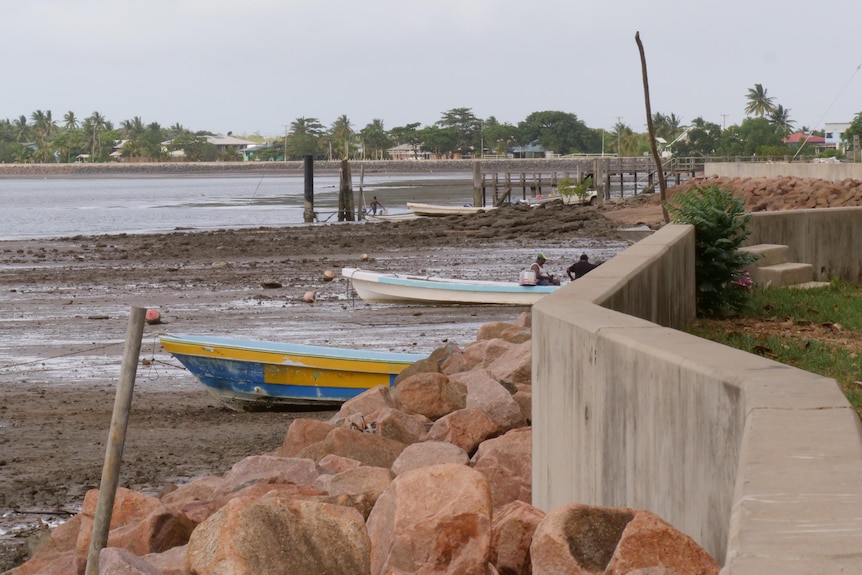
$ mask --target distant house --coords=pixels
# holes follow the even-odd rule
[[[228,150],[234,151],[242,155],[248,147],[257,145],[256,142],[241,139],[230,136],[224,136],[220,135],[212,136],[209,135],[204,137],[208,143],[214,145],[217,156],[221,156]],[[185,155],[184,150],[174,150],[167,153],[171,158],[178,159],[182,159]],[[173,140],[169,140],[162,142],[163,150],[169,150]]]
[[[838,153],[842,154],[845,152],[846,144],[843,137],[844,132],[850,127],[850,123],[826,123],[824,126],[825,138],[825,142],[830,148],[834,148]]]
[[[525,146],[517,146],[512,148],[512,153],[514,158],[543,158],[547,157],[548,153],[538,142],[538,140],[534,140]]]
[[[418,145],[408,144],[401,144],[395,147],[387,149],[387,153],[392,160],[425,160],[430,159],[430,153],[424,152],[421,149]]]
[[[788,136],[782,139],[782,142],[787,145],[803,145],[810,146],[815,153],[823,151],[824,149],[834,147],[834,146],[829,145],[824,137],[809,134],[799,131]]]

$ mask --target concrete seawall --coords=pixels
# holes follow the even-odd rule
[[[832,181],[840,181],[846,179],[862,180],[862,163],[809,163],[797,162],[793,163],[781,162],[770,163],[762,162],[717,162],[715,163],[706,163],[704,170],[705,176],[718,176],[742,178],[765,177],[769,178],[784,177],[811,178],[824,179]]]
[[[835,381],[674,330],[694,318],[693,228],[671,224],[599,267],[586,277],[542,299],[533,309],[533,505],[546,511],[569,502],[650,509],[692,537],[722,563],[724,575],[839,573],[862,573],[862,424]],[[853,208],[838,216],[847,227],[862,227],[862,209]],[[856,253],[846,255],[847,276],[858,277],[862,265]],[[768,241],[768,230],[779,223],[764,220],[764,225],[755,224],[762,241]],[[803,219],[810,228],[835,224],[825,217]],[[809,241],[832,236],[812,229]],[[811,246],[812,254],[824,247]]]

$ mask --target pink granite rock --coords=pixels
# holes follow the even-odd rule
[[[322,443],[322,453],[327,454],[333,454],[359,461],[366,465],[377,467],[389,468],[404,448],[405,444],[371,433],[366,433],[341,427],[332,430]]]
[[[533,575],[556,575],[562,573],[581,575],[591,575],[605,572],[626,526],[634,517],[635,512],[631,509],[599,507],[576,504],[570,504],[555,509],[548,513],[536,528],[530,548]]]
[[[488,414],[498,425],[502,432],[517,427],[523,427],[526,423],[521,412],[521,408],[507,389],[493,378],[488,370],[482,369],[474,369],[469,372],[451,376],[466,385],[467,391],[466,407],[481,410]]]
[[[664,568],[676,575],[718,575],[720,568],[716,561],[690,537],[681,532],[650,511],[639,510],[626,526],[618,543],[606,571],[606,575],[627,575],[635,570],[651,568]]]
[[[499,437],[487,440],[481,443],[472,458],[473,467],[484,474],[488,480],[495,509],[516,500],[531,502],[532,487],[531,444],[532,437],[531,428],[525,427],[512,430]]]
[[[266,455],[247,457],[234,464],[231,468],[223,477],[226,487],[234,491],[247,485],[259,481],[264,481],[268,483],[291,483],[301,485],[312,485],[319,473],[315,462],[310,459],[281,457]]]
[[[411,414],[420,414],[432,420],[436,420],[454,411],[465,407],[466,397],[466,390],[464,386],[441,373],[421,373],[410,377],[401,382],[394,390],[395,406],[406,413]]]
[[[100,551],[99,558],[99,575],[164,575],[161,571],[140,557],[125,549],[112,547],[106,547]]]
[[[187,545],[174,547],[161,553],[146,554],[140,558],[152,566],[159,570],[162,575],[191,575],[186,566],[186,561]]]
[[[83,561],[82,566],[86,561],[86,552],[77,552],[76,545],[81,524],[81,518],[79,514],[51,530],[47,538],[36,550],[30,559],[18,567],[15,573],[22,575],[33,575],[39,572],[58,561],[67,566],[74,564],[69,558],[79,557]],[[57,573],[64,573],[58,568]]]
[[[426,416],[418,414],[408,414],[398,409],[392,408],[385,408],[378,411],[374,424],[376,432],[380,435],[408,445],[422,440],[432,423]]]
[[[329,501],[342,505],[347,505],[357,509],[366,519],[379,497],[392,481],[393,476],[389,469],[377,467],[363,466],[351,469],[333,476],[328,483],[328,493],[334,499]]]
[[[521,343],[531,339],[531,330],[508,322],[495,322],[480,326],[476,339],[478,340],[501,339],[510,343]]]
[[[116,490],[112,509],[109,536],[110,541],[110,532],[120,527],[140,522],[151,513],[163,507],[162,503],[156,498],[121,487]],[[76,544],[77,550],[86,554],[88,550],[92,533],[99,495],[99,490],[91,489],[85,495],[82,510],[79,516],[81,521]]]
[[[454,464],[445,464],[416,469],[398,476],[383,493],[368,518],[367,526],[371,544],[371,573],[378,575],[394,573],[480,575],[486,575],[490,547],[491,503],[487,482],[481,474],[466,466]]]
[[[369,574],[370,544],[362,516],[355,509],[316,501],[300,501],[267,496],[258,499],[238,498],[232,500],[195,529],[188,544],[187,564],[191,573],[201,573],[241,575],[290,575],[302,573]]]
[[[376,419],[376,415],[381,409],[394,407],[394,404],[389,386],[380,385],[365,391],[343,403],[340,409],[329,421],[335,425],[342,425],[346,423],[352,423],[362,429]]]
[[[507,353],[485,365],[493,378],[508,388],[512,389],[519,384],[532,384],[532,351],[531,340],[516,345],[512,344]]]
[[[111,530],[108,537],[107,546],[126,549],[138,556],[150,553],[160,553],[177,546],[185,545],[196,524],[183,513],[178,510],[162,506],[156,509],[139,521],[126,524]]]
[[[296,457],[305,447],[323,440],[328,432],[335,427],[330,423],[314,419],[304,418],[292,420],[282,444],[276,453],[277,456],[284,457]]]
[[[535,530],[544,517],[544,513],[530,504],[517,500],[503,506],[496,510],[493,517],[490,561],[500,573],[511,574],[524,574],[529,575],[531,571],[530,546]]]
[[[476,409],[461,409],[437,420],[431,428],[425,438],[426,441],[446,441],[459,447],[469,454],[473,453],[480,443],[491,437],[495,436],[501,431],[498,425],[486,412]]]
[[[512,396],[519,407],[523,418],[524,418],[526,425],[531,425],[532,421],[532,396],[531,391],[527,391],[520,389]]]
[[[359,466],[363,464],[356,460],[332,454],[329,454],[320,459],[318,466],[323,473],[331,474],[333,475]]]
[[[426,441],[407,446],[392,465],[392,471],[396,476],[418,468],[449,463],[464,465],[469,465],[469,457],[463,449],[449,442],[439,441]]]

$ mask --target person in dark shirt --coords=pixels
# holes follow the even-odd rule
[[[594,264],[590,263],[587,254],[582,253],[578,261],[574,264],[567,268],[566,272],[570,280],[573,280],[582,277],[597,266]]]

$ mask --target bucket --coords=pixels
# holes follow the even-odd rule
[[[524,286],[535,286],[537,281],[535,272],[531,270],[521,270],[519,278],[519,285]]]

